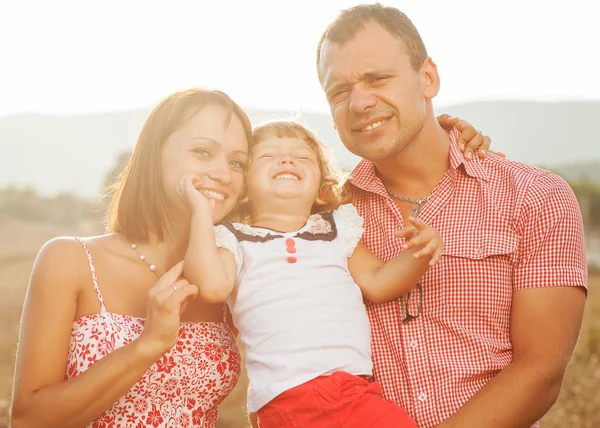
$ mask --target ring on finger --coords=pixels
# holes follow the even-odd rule
[[[177,288],[175,284],[171,284],[170,287],[173,288],[174,291],[177,291]]]

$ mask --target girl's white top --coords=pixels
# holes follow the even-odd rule
[[[312,215],[303,228],[295,232],[281,233],[237,223],[215,226],[217,245],[232,252],[236,258],[238,275],[235,289],[228,301],[234,321],[246,350],[246,366],[251,388],[248,395],[248,410],[253,413],[283,392],[321,375],[327,375],[337,371],[344,371],[357,375],[372,375],[372,370],[369,322],[360,289],[351,276],[348,267],[348,261],[363,233],[363,221],[352,204],[347,204],[332,212]],[[296,253],[288,253],[287,239],[292,237]],[[290,263],[287,257],[295,257],[298,262]]]

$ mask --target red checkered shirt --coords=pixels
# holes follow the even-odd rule
[[[570,187],[556,174],[492,155],[466,162],[455,144],[460,133],[454,128],[450,133],[450,167],[434,189],[419,215],[420,219],[434,227],[442,236],[444,243],[443,259],[422,277],[423,302],[421,316],[405,324],[401,322],[404,309],[400,299],[379,305],[367,304],[372,330],[372,342],[375,379],[382,383],[385,397],[403,406],[422,428],[435,426],[450,416],[512,361],[510,317],[513,292],[519,289],[550,286],[587,286],[587,272],[583,241],[583,226],[578,204]],[[403,226],[401,211],[388,195],[371,162],[363,159],[351,174],[348,184],[357,210],[365,220],[364,244],[381,260],[386,261],[401,253],[401,241],[392,234]],[[410,301],[411,314],[417,313],[418,293],[413,289]]]

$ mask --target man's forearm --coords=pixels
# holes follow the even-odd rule
[[[529,360],[511,363],[483,388],[470,399],[459,411],[436,428],[477,428],[481,427],[492,428],[529,428],[547,412],[555,402],[559,394],[564,371],[560,369],[549,368],[533,358]]]

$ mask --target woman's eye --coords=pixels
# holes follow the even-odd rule
[[[244,162],[235,160],[230,162],[230,165],[237,169],[244,170],[246,169],[246,165]]]
[[[211,154],[209,150],[208,149],[204,149],[200,148],[199,149],[195,149],[192,151],[196,154],[201,157],[210,157]]]

